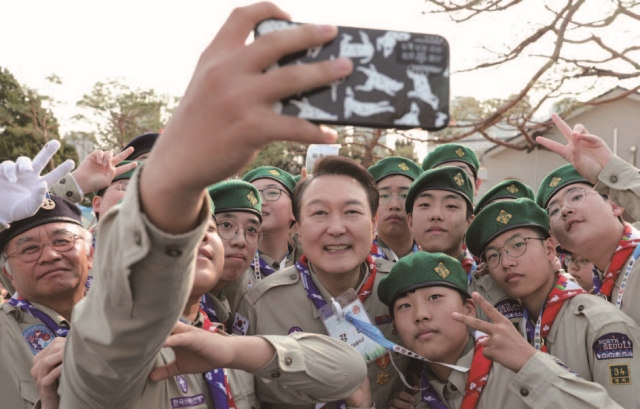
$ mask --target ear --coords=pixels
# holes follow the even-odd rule
[[[612,201],[610,199],[609,202],[612,208],[614,216],[617,217],[621,217],[624,212],[625,211],[623,207],[619,206]]]
[[[2,271],[3,275],[7,277],[15,288],[14,277],[12,274],[11,275],[5,266],[8,261],[4,263],[6,264],[4,266],[3,264]]]
[[[102,199],[102,197],[95,195],[92,200],[92,205],[94,212],[94,213],[98,214],[100,211],[100,206]]]
[[[548,260],[554,262],[557,257],[556,250],[556,244],[555,240],[551,237],[543,241],[543,245],[545,250],[545,254]]]
[[[412,213],[408,213],[407,215],[407,219],[408,225],[410,230],[412,230],[412,224],[413,226],[412,219]]]
[[[89,251],[87,255],[88,265],[89,270],[91,270],[93,267],[93,263],[95,252],[95,250],[93,246],[89,246]]]
[[[466,225],[467,223],[467,228],[469,227],[472,222],[475,218],[475,215],[472,213],[467,220]]]
[[[474,301],[470,298],[465,299],[464,310],[464,314],[467,316],[474,317],[475,319],[476,315],[476,305]]]
[[[481,179],[478,177],[476,177],[475,186],[475,190],[474,195],[477,196],[480,190],[480,188],[482,184],[482,179]]]

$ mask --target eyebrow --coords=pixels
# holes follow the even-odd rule
[[[504,241],[505,243],[510,240],[514,238],[515,237],[523,237],[523,234],[521,233],[516,233]],[[487,246],[484,251],[491,249],[497,250],[499,248],[495,246]],[[504,242],[503,245],[504,247]]]
[[[33,236],[26,236],[16,240],[15,245],[19,245],[28,242],[36,241],[35,237]],[[74,234],[65,228],[55,230],[48,236],[54,236],[56,235],[65,233],[69,233]]]
[[[579,189],[583,189],[585,188],[576,187],[572,187],[565,192],[565,196],[570,192]],[[551,206],[557,202],[559,200],[556,194],[556,198],[549,202],[547,206],[547,208]]]
[[[451,193],[444,196],[443,200],[451,199],[463,201],[462,197],[456,194],[452,193]],[[428,193],[430,191],[424,191],[418,195],[417,199],[420,198],[425,197],[433,199],[435,199],[435,198],[432,194]]]

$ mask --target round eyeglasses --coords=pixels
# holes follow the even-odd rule
[[[594,191],[581,188],[575,188],[577,189],[572,189],[567,192],[564,198],[564,201],[559,203],[555,203],[547,207],[547,214],[548,212],[550,222],[553,224],[557,223],[561,219],[562,213],[562,205],[566,205],[569,209],[577,209],[581,207],[584,203],[587,195],[593,193],[598,193]]]
[[[261,195],[265,201],[277,201],[280,197],[283,191],[286,195],[287,194],[285,190],[277,188],[265,188],[267,189],[259,190],[259,191]]]
[[[590,261],[583,257],[578,257],[574,259],[572,256],[567,254],[564,258],[564,262],[568,269],[571,268],[575,268],[573,269],[579,270]]]
[[[542,238],[514,236],[505,242],[503,247],[496,249],[492,248],[485,250],[480,257],[485,261],[488,268],[491,269],[496,268],[500,263],[502,256],[501,250],[505,250],[506,254],[513,258],[517,258],[521,256],[526,252],[527,244],[527,240],[533,239],[534,240],[546,240]]]
[[[43,250],[46,245],[50,245],[57,253],[64,253],[69,251],[74,248],[76,241],[83,238],[68,232],[55,235],[50,242],[40,243],[28,241],[16,245],[16,251],[7,255],[7,258],[17,258],[26,263],[37,261],[41,256]]]
[[[256,226],[250,226],[244,229],[241,229],[238,224],[234,221],[230,220],[223,220],[217,223],[218,230],[218,234],[222,239],[227,240],[231,240],[235,238],[241,230],[243,231],[245,239],[248,243],[252,245],[256,245],[260,243],[264,237],[264,233]]]
[[[391,193],[388,191],[382,190],[379,194],[379,205],[388,205],[393,200],[394,196],[399,201],[402,206],[405,202],[408,195],[408,188],[398,193]]]

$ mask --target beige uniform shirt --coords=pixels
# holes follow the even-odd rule
[[[616,156],[614,156],[602,170],[598,176],[598,182],[595,187],[598,192],[609,196],[612,201],[621,206],[634,218],[640,221],[640,171],[628,163]]]
[[[232,331],[240,335],[271,334],[283,335],[301,331],[308,333],[328,334],[312,301],[307,298],[299,273],[294,266],[278,272],[253,287],[244,297],[236,316]],[[399,387],[398,375],[392,364],[387,360],[379,358],[367,364],[372,397],[377,408],[386,408],[390,397]],[[364,304],[371,322],[379,328],[388,340],[399,343],[399,338],[392,325],[392,321],[387,307],[377,299],[377,289],[380,281],[386,274],[378,272],[375,281],[373,292],[366,300]],[[324,300],[330,300],[331,296],[312,271],[311,276]],[[393,359],[400,370],[404,371],[408,361],[407,357],[393,353]],[[258,381],[257,389],[260,396],[271,396],[272,392],[268,385]],[[331,369],[332,376],[340,376],[347,369],[345,364],[339,363]],[[329,354],[326,358],[316,360],[316,365],[324,367],[331,358]],[[327,396],[317,395],[319,401],[331,401]],[[313,408],[313,405],[299,406],[299,408]]]
[[[477,292],[490,303],[503,315],[511,321],[518,330],[520,329],[523,313],[522,307],[519,301],[508,296],[497,284],[490,274],[479,275],[473,272],[471,282],[468,287],[468,293]],[[476,314],[477,318],[486,321],[491,321],[481,308],[476,308]]]
[[[596,409],[623,408],[611,399],[601,385],[583,379],[568,371],[562,362],[548,354],[537,352],[517,374],[494,362],[490,371],[488,380],[482,391],[476,409],[508,409],[531,408],[539,409],[558,408],[592,408]],[[441,401],[450,409],[459,409],[462,403],[469,373],[452,371],[446,383],[437,380],[427,370],[427,375],[432,386]],[[467,368],[471,366],[474,352],[472,341],[456,364]],[[416,408],[429,409],[428,403],[421,401],[421,392],[415,396],[417,401]]]
[[[36,384],[30,372],[33,366],[34,355],[45,347],[56,337],[41,321],[19,308],[3,303],[0,307],[0,407],[13,409],[24,408],[32,408],[39,399]],[[69,323],[64,318],[54,311],[42,305],[33,302],[34,307],[47,314],[60,326],[69,327]]]
[[[84,197],[83,193],[72,175],[68,174],[63,178],[56,184],[52,185],[49,189],[52,194],[62,197],[74,203],[80,203]]]

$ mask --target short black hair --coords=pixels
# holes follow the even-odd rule
[[[373,176],[360,164],[352,159],[345,157],[334,155],[330,155],[322,158],[315,164],[312,175],[297,184],[294,190],[292,198],[292,204],[294,217],[298,223],[300,220],[302,198],[309,184],[316,178],[329,175],[346,176],[355,179],[363,188],[366,192],[370,209],[372,213],[372,218],[376,215],[379,204],[379,192]]]

